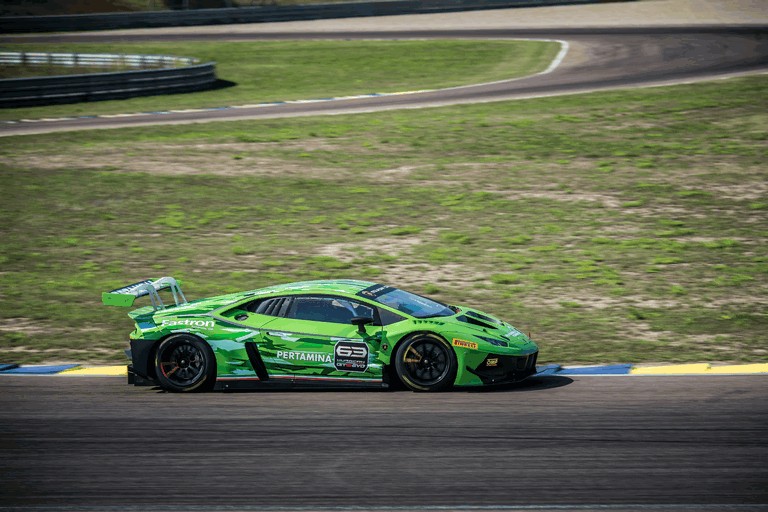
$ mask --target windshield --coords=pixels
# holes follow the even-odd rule
[[[393,287],[382,285],[374,285],[362,291],[357,295],[370,298],[380,303],[417,318],[424,318],[446,316],[450,316],[456,313],[446,305],[430,299],[405,291]]]

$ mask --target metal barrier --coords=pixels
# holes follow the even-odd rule
[[[65,53],[41,52],[0,52],[0,64],[13,65],[39,65],[85,67],[150,68],[163,68],[187,66],[196,64],[200,61],[194,58],[163,55],[143,55],[109,54]]]
[[[112,72],[22,78],[0,80],[0,108],[6,108],[127,98],[141,96],[199,91],[211,88],[216,83],[215,63],[194,64],[198,60],[184,57],[141,55],[84,54],[4,52],[0,54],[0,63],[45,65],[82,66],[94,67],[117,66],[138,68],[145,67],[162,68]],[[182,66],[163,68],[161,66]]]
[[[305,20],[445,12],[520,7],[597,3],[604,0],[390,0],[384,1],[325,4],[308,4],[281,6],[265,6],[193,10],[95,14],[91,15],[31,16],[0,17],[0,33],[10,33],[95,30],[137,28],[177,26],[187,26]]]

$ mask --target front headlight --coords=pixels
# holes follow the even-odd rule
[[[506,347],[508,347],[508,343],[505,341],[483,336],[475,336],[495,346]]]

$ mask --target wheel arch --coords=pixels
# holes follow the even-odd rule
[[[392,348],[393,354],[401,344],[407,339],[414,336],[421,335],[433,335],[440,338],[446,342],[451,348],[453,351],[453,347],[446,337],[439,333],[434,331],[428,330],[419,330],[406,333],[398,340]]]

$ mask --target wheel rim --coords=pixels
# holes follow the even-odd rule
[[[416,384],[422,386],[429,386],[438,383],[444,379],[450,370],[449,357],[448,351],[444,345],[437,341],[429,339],[423,339],[416,341],[409,346],[404,353],[403,360],[404,367],[410,379]]]
[[[187,386],[193,384],[203,376],[205,371],[205,357],[201,350],[195,346],[185,342],[170,346],[161,354],[160,363],[160,368],[165,378],[179,386]]]

